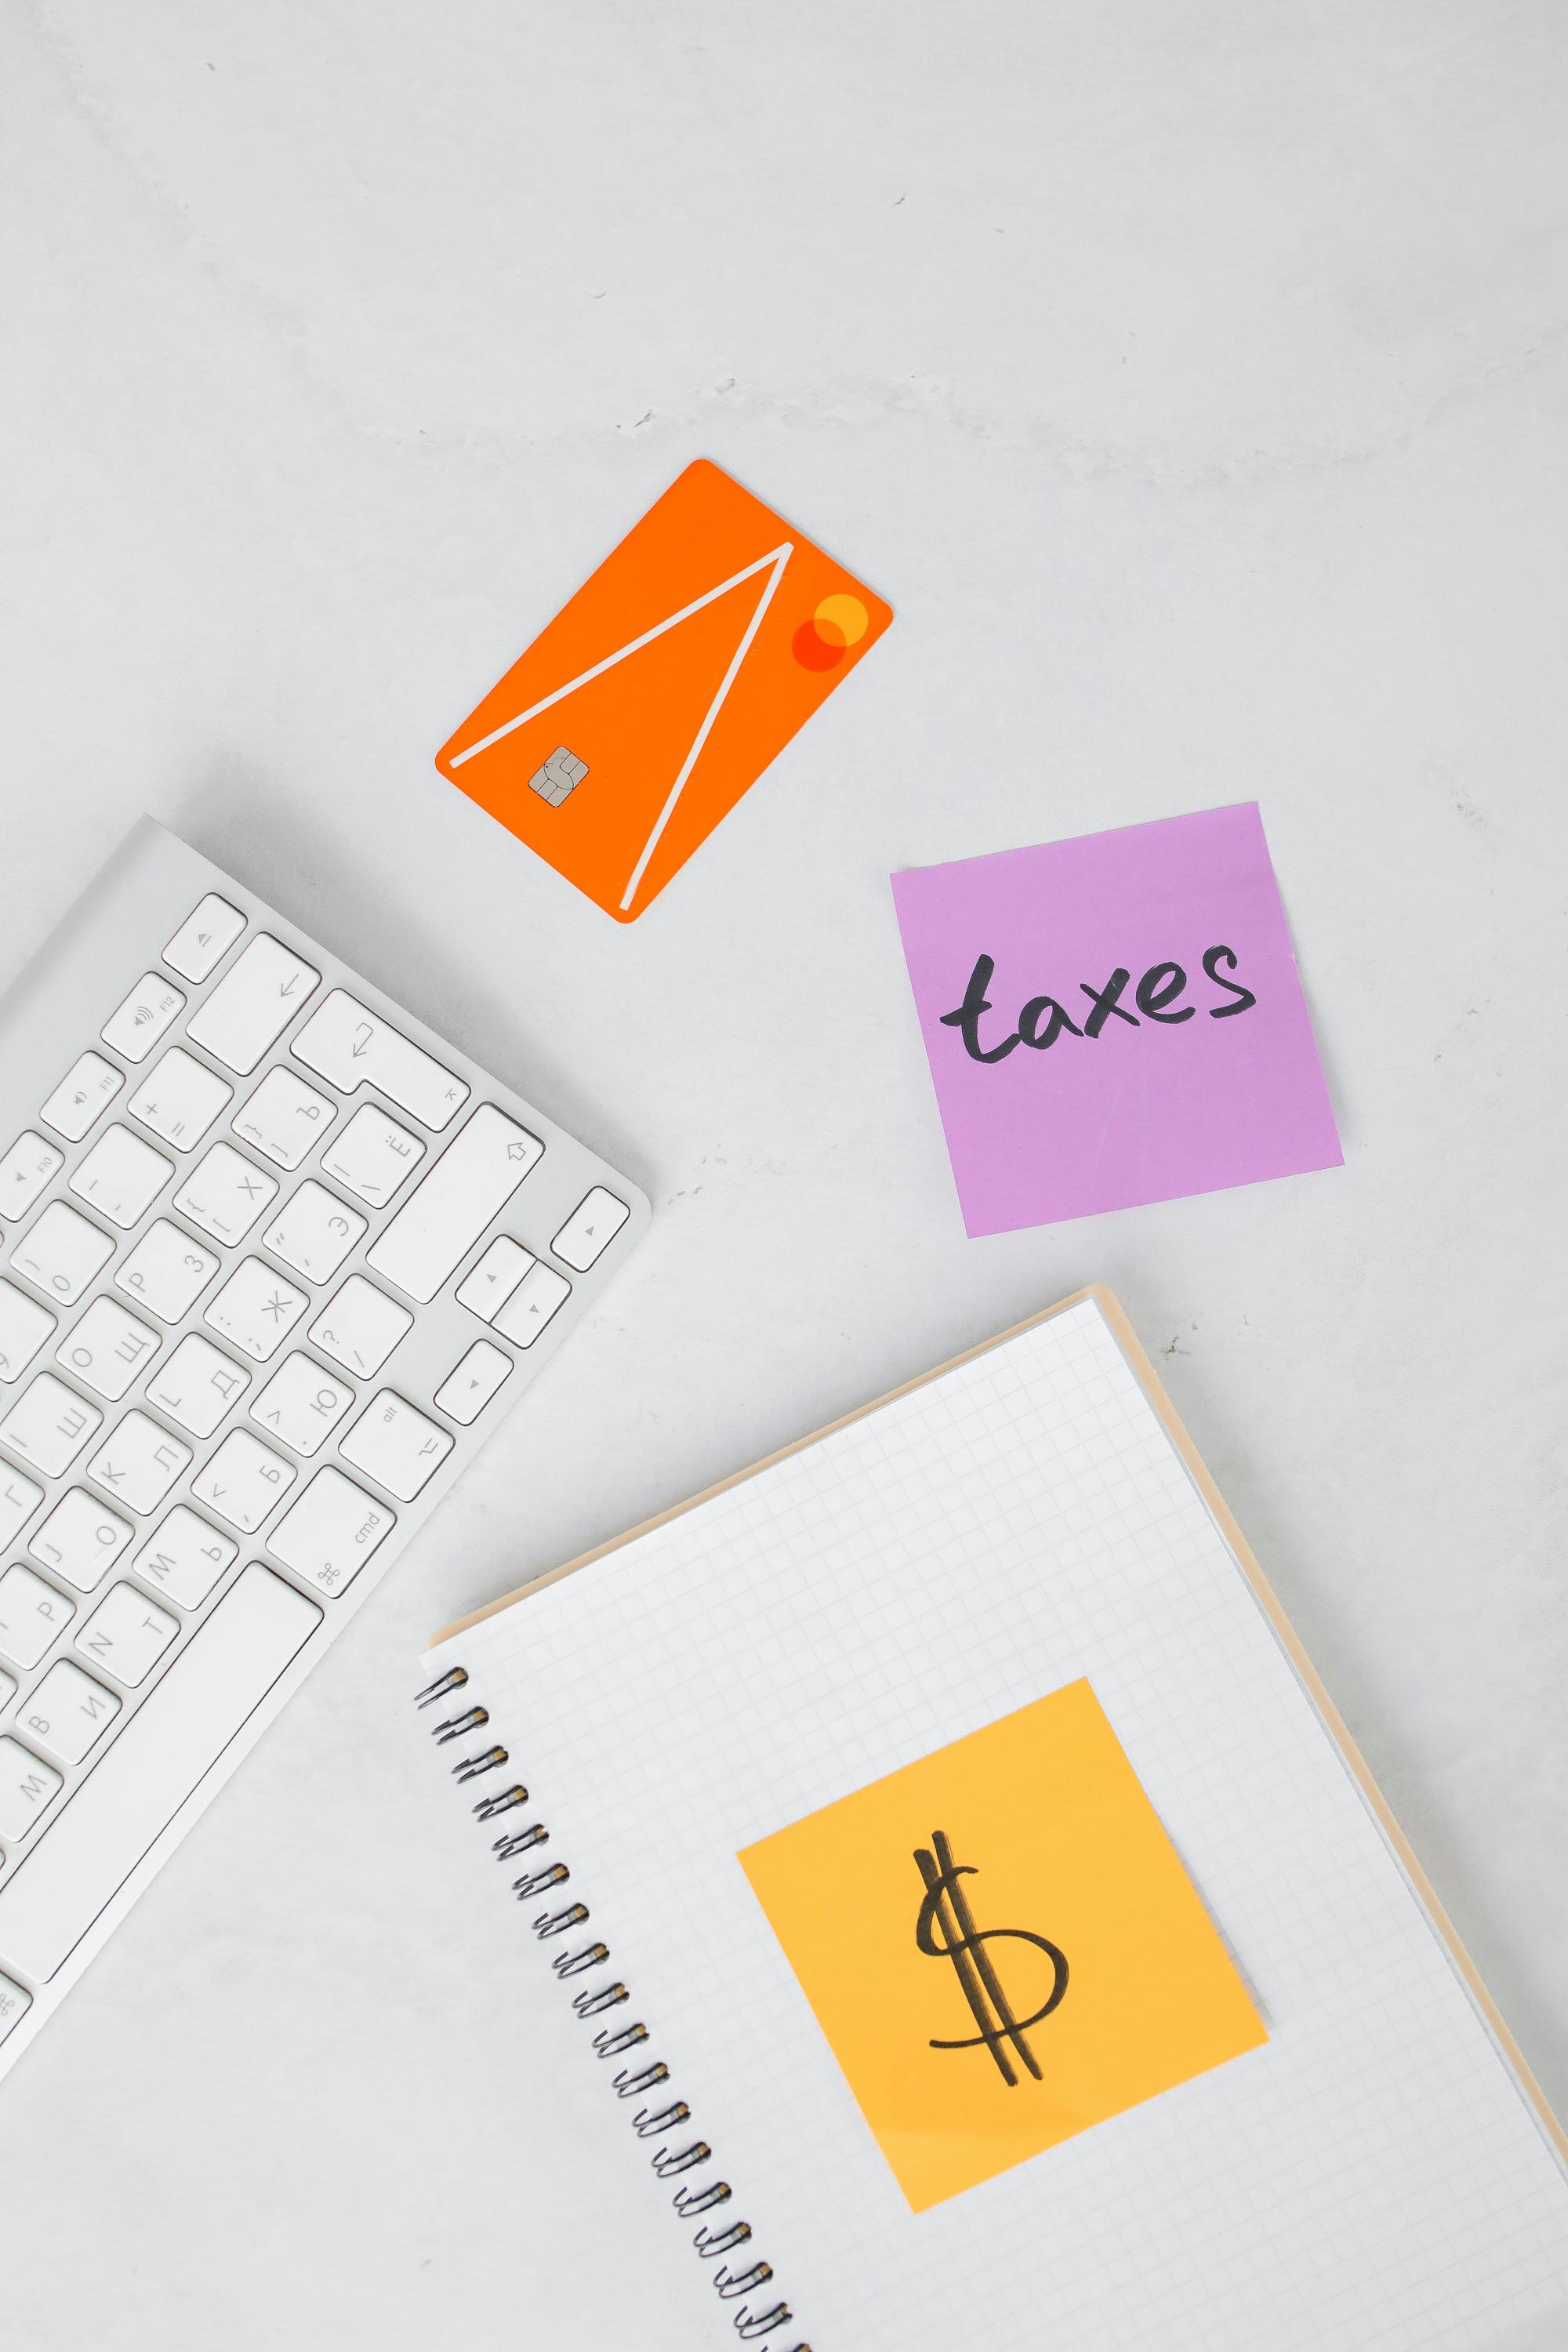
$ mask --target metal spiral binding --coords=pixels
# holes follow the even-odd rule
[[[658,2143],[649,2159],[656,2179],[680,2181],[672,2197],[674,2211],[685,2221],[717,2213],[732,2200],[731,2186],[722,2179],[689,2182],[685,2177],[711,2163],[713,2151],[704,2139],[684,2137],[692,2112],[678,2095],[654,2105],[647,2096],[670,2081],[666,2063],[645,2055],[615,2072],[611,2084],[618,2100],[643,2099],[628,2121],[638,2138]],[[773,2267],[759,2257],[747,2258],[753,2232],[747,2221],[724,2218],[697,2227],[693,2250],[712,2267],[709,2277],[721,2302],[738,2305],[731,2315],[735,2336],[744,2343],[760,2343],[788,2326],[793,2314],[783,2300],[767,2303],[763,2291],[773,2284]],[[573,2010],[581,2019],[602,2018],[631,2000],[626,1984],[613,1980],[583,1987],[572,1994]],[[540,1942],[550,1942],[589,1922],[589,1907],[578,1899],[537,1912],[531,1924]],[[606,1966],[609,1948],[598,1940],[557,1950],[552,1957],[552,1971],[564,1981]],[[646,2024],[604,2024],[593,2038],[600,2060],[624,2057],[649,2042]],[[527,1870],[511,1884],[515,1898],[524,1902],[562,1885],[572,1876],[567,1864],[553,1862]],[[432,1738],[441,1746],[482,1730],[490,1718],[483,1706],[470,1703],[432,1727]],[[495,1838],[491,1848],[498,1861],[510,1862],[550,1842],[548,1828],[535,1822]],[[498,1743],[459,1759],[450,1769],[459,1786],[509,1764],[508,1750]],[[527,1788],[520,1783],[480,1796],[471,1810],[483,1823],[530,1802]],[[419,1694],[416,1703],[422,1708],[467,1692],[469,1676],[461,1666],[452,1668]],[[788,2352],[810,2352],[810,2346],[797,2341]],[[767,2347],[765,2352],[786,2352],[781,2340]]]

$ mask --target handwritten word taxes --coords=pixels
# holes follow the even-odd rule
[[[939,1016],[942,1024],[959,1029],[967,1055],[980,1064],[998,1064],[1022,1044],[1037,1051],[1047,1050],[1065,1034],[1079,1038],[1098,1039],[1111,1018],[1137,1029],[1143,1021],[1173,1026],[1194,1019],[1203,1009],[1212,1020],[1236,1017],[1253,1008],[1258,1000],[1250,989],[1221,974],[1221,964],[1235,971],[1239,959],[1228,946],[1221,944],[1205,949],[1201,959],[1204,974],[1228,1000],[1204,1005],[1181,1002],[1188,987],[1188,975],[1181,964],[1168,961],[1151,966],[1138,981],[1132,993],[1133,1012],[1121,1001],[1131,979],[1130,969],[1118,967],[1099,989],[1082,980],[1077,984],[1089,1005],[1079,1024],[1062,1003],[1049,994],[1036,995],[1022,1005],[1013,1032],[986,1045],[982,1039],[981,1020],[994,1009],[988,996],[994,971],[994,959],[983,953],[976,958],[961,1005]]]

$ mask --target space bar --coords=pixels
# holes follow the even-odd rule
[[[104,1758],[0,1892],[0,1963],[39,1983],[52,1978],[321,1622],[321,1611],[280,1579],[255,1563],[245,1570],[130,1721]]]

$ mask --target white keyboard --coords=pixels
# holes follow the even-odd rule
[[[142,823],[0,1004],[0,2072],[11,2063],[227,1775],[643,1234],[649,1208],[638,1189],[150,818]]]

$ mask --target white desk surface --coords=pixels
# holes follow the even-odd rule
[[[407,1718],[412,1654],[432,1627],[1091,1278],[1115,1286],[1549,2092],[1568,2106],[1562,1523],[1563,646],[1565,213],[1563,15],[1471,0],[1258,10],[1219,0],[977,5],[384,0],[377,7],[50,0],[0,28],[5,516],[0,980],[9,979],[137,814],[152,809],[644,1180],[657,1223],[635,1265],[184,1847],[4,2092],[5,2338],[33,2352],[393,2352],[443,2342],[676,2351],[638,2250],[669,2221],[603,2194],[604,2100],[506,1904],[475,1905],[447,1792]],[[1256,796],[1262,804],[1348,1154],[1343,1170],[980,1243],[963,1240],[894,929],[889,869]],[[616,928],[438,780],[432,751],[653,496],[697,453],[723,463],[889,595],[893,631],[643,921]]]

